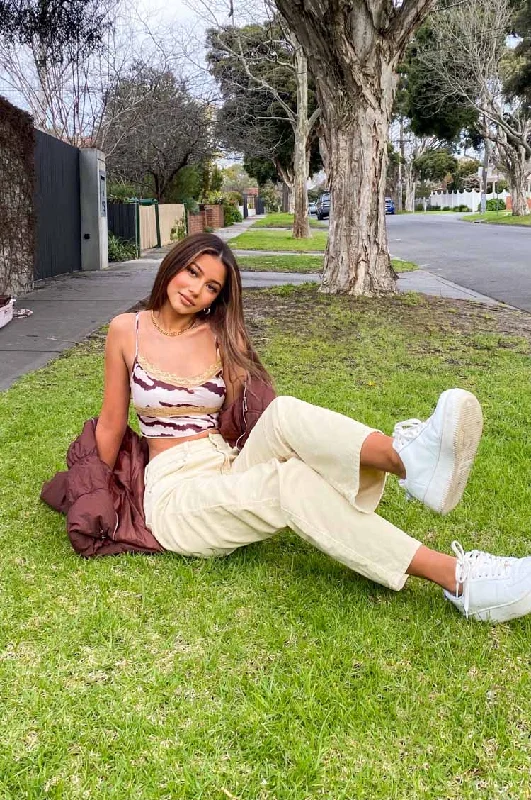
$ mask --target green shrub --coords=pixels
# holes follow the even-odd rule
[[[228,191],[223,194],[223,198],[222,203],[230,203],[237,206],[243,204],[243,196],[240,192],[236,191]]]
[[[229,226],[235,223],[242,221],[242,216],[238,208],[230,202],[224,201],[222,205],[224,214],[224,225]]]
[[[428,204],[426,208],[427,211],[441,211],[441,207],[434,205]]]
[[[137,253],[136,244],[132,241],[128,241],[124,240],[110,232],[108,233],[108,258],[109,262],[116,262],[132,260],[137,258]]]
[[[172,228],[170,233],[170,237],[171,241],[179,241],[186,237],[187,232],[185,219],[184,218],[181,220],[176,222]]]
[[[498,198],[499,199],[493,198],[495,199],[490,199],[486,201],[486,211],[497,211],[506,210],[506,203],[504,199]]]
[[[214,228],[210,226],[205,226],[203,230],[203,232],[208,233],[212,233],[214,232]]]
[[[469,212],[472,210],[465,204],[461,204],[453,209],[456,211],[463,212]]]
[[[198,202],[194,198],[186,197],[182,201],[186,211],[191,214],[196,214],[200,211]]]
[[[448,205],[444,205],[441,210],[445,211],[449,211],[453,210],[452,206]]]

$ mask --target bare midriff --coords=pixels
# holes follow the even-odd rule
[[[197,434],[175,438],[165,438],[161,437],[157,438],[146,438],[149,449],[149,459],[150,461],[157,455],[173,447],[189,441],[205,438],[212,434],[219,434],[219,429],[210,429]]]

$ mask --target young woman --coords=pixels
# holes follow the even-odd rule
[[[290,397],[276,397],[261,415],[241,452],[229,445],[218,432],[219,413],[241,394],[250,377],[267,383],[271,380],[251,345],[244,323],[239,270],[230,248],[213,234],[196,234],[177,244],[162,261],[145,311],[117,316],[111,323],[106,344],[104,400],[95,435],[100,458],[113,468],[127,422],[129,402],[132,397],[142,433],[149,443],[149,462],[146,468],[144,506],[146,523],[163,548],[187,556],[209,557],[229,554],[239,547],[265,539],[286,526],[354,571],[395,590],[401,589],[410,575],[424,578],[443,586],[445,596],[466,616],[496,622],[518,617],[531,611],[531,558],[500,558],[476,550],[465,553],[457,542],[452,545],[455,557],[429,549],[374,513],[384,488],[386,473],[394,473],[409,494],[443,515],[453,509],[462,496],[481,435],[482,414],[475,396],[459,388],[443,392],[431,417],[425,422],[414,420],[396,423],[393,438],[344,416]]]

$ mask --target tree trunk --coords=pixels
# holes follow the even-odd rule
[[[311,238],[308,214],[307,183],[309,169],[308,148],[309,125],[308,114],[307,60],[301,46],[297,44],[295,51],[295,64],[297,80],[297,117],[294,129],[295,142],[294,151],[294,222],[292,234],[294,238]]]
[[[522,146],[514,145],[510,142],[506,140],[499,143],[500,160],[507,177],[512,205],[512,216],[524,216],[529,214],[530,210],[527,201],[527,186],[530,167],[525,148]]]
[[[397,81],[396,68],[411,36],[427,15],[434,0],[406,0],[401,3],[385,3],[367,0],[275,0],[275,4],[311,60],[318,102],[322,116],[321,130],[326,141],[326,167],[331,194],[330,227],[324,269],[322,290],[326,292],[372,295],[395,292],[395,279],[389,257],[385,224],[385,186],[388,132]]]
[[[406,191],[405,206],[405,210],[409,212],[414,212],[416,205],[416,195],[417,181],[411,177],[406,180]]]
[[[490,159],[490,143],[488,139],[484,137],[484,155],[482,168],[481,185],[481,190],[480,209],[481,213],[486,213],[486,200],[488,176],[488,171]],[[487,124],[484,120],[484,126],[487,130]]]
[[[293,196],[292,185],[287,182],[283,179],[282,186],[282,212],[288,213],[292,213],[293,203]]]
[[[405,210],[409,212],[415,211],[415,205],[417,182],[413,165],[413,158],[410,163],[406,163],[404,168],[405,178]]]
[[[398,212],[403,212],[403,197],[404,193],[403,188],[403,178],[405,161],[404,146],[404,130],[403,117],[400,115],[399,126],[399,152],[398,175],[398,189],[397,198]]]
[[[282,211],[292,213],[294,212],[294,195],[293,191],[294,185],[294,177],[290,170],[285,170],[282,166],[279,160],[275,158],[274,162],[279,178],[282,183]]]
[[[529,214],[530,210],[527,201],[527,177],[523,178],[523,183],[515,176],[513,184],[513,176],[508,176],[509,180],[509,186],[512,204],[512,216],[524,216]]]
[[[392,93],[380,98],[380,106],[367,103],[363,96],[359,96],[355,107],[351,108],[348,118],[332,116],[333,103],[324,97],[322,107],[326,108],[324,131],[329,164],[328,176],[331,194],[329,237],[325,257],[322,287],[323,292],[372,296],[395,291],[395,276],[392,270],[388,250],[385,217],[385,190],[387,159],[387,135],[392,103]]]
[[[294,219],[293,230],[292,234],[294,238],[310,238],[311,234],[309,225],[307,191],[308,160],[306,147],[307,137],[298,137],[296,133],[294,156],[294,180],[293,185]]]

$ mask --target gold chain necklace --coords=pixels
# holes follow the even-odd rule
[[[156,329],[161,333],[166,336],[173,337],[179,336],[194,327],[196,323],[196,319],[194,318],[191,323],[182,329],[178,331],[167,331],[158,324],[155,318],[153,310],[151,310],[151,319]]]

